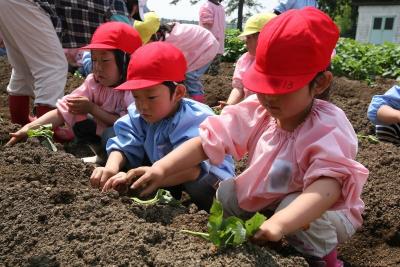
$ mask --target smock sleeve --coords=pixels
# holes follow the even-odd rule
[[[106,148],[108,154],[115,150],[123,153],[127,159],[130,167],[133,168],[141,166],[144,158],[145,153],[143,145],[145,139],[145,135],[142,127],[140,115],[135,111],[136,109],[134,105],[131,105],[128,109],[128,114],[122,117],[116,121],[114,125],[114,129],[116,136],[108,140]]]
[[[72,128],[72,127],[76,122],[84,120],[87,118],[87,115],[81,115],[83,114],[75,115],[70,113],[66,101],[69,97],[76,96],[82,96],[86,97],[91,101],[93,102],[93,98],[92,89],[97,86],[94,80],[93,75],[89,75],[85,80],[82,85],[69,94],[58,100],[56,106],[59,113],[63,118],[68,127]]]
[[[400,110],[400,86],[395,85],[391,88],[383,95],[375,95],[372,99],[370,104],[368,108],[368,112],[367,114],[369,119],[372,123],[376,125],[379,124],[386,124],[378,120],[377,113],[378,111],[381,106],[386,105],[398,110]]]
[[[249,140],[254,133],[258,130],[265,120],[266,115],[266,111],[259,103],[255,96],[252,96],[238,104],[225,107],[222,111],[221,115],[208,117],[200,126],[200,135],[202,139],[203,148],[212,163],[218,165],[223,161],[225,154],[229,154],[239,161],[247,152],[249,145]]]
[[[359,214],[365,206],[360,198],[363,186],[368,176],[368,170],[361,164],[354,160],[357,152],[357,138],[353,129],[342,110],[324,101],[320,101],[325,103],[316,108],[313,112],[311,120],[307,120],[297,135],[296,144],[296,155],[301,172],[304,173],[303,180],[303,190],[322,176],[331,177],[338,181],[341,187],[341,197],[331,209],[359,209]]]
[[[212,25],[214,22],[214,15],[212,10],[206,6],[202,6],[199,11],[199,16],[200,24],[202,25],[206,24],[208,25]]]

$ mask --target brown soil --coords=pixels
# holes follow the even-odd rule
[[[112,193],[104,194],[90,188],[87,180],[94,166],[82,163],[75,155],[85,154],[80,147],[69,146],[65,149],[58,144],[59,152],[52,152],[41,146],[36,139],[10,147],[0,146],[0,183],[2,190],[0,194],[0,266],[209,266],[306,266],[306,262],[287,246],[261,247],[252,244],[216,251],[204,240],[181,233],[181,229],[200,231],[206,230],[207,213],[199,210],[188,201],[181,207],[159,206],[138,206],[127,197]],[[370,170],[370,176],[362,195],[366,205],[364,227],[347,243],[340,246],[340,256],[348,266],[400,266],[400,219],[399,168],[400,156],[398,147],[384,143],[373,144],[363,139],[360,143],[358,160]],[[372,95],[387,90],[395,82],[381,79],[373,88],[364,83],[336,77],[332,87],[331,100],[344,110],[357,132],[365,135],[373,133],[373,128],[366,118],[366,110]],[[224,63],[222,73],[216,77],[204,76],[208,103],[212,105],[226,98],[230,90],[230,80],[233,70],[233,65]],[[8,139],[8,134],[19,127],[10,123],[5,88],[11,70],[5,60],[0,60],[0,141],[3,145]],[[81,80],[71,76],[68,81],[67,93],[80,84]],[[243,169],[243,161],[237,167]]]

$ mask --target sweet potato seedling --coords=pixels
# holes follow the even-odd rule
[[[132,200],[136,203],[145,205],[164,204],[165,204],[173,206],[177,206],[181,205],[181,202],[175,199],[168,190],[162,189],[158,189],[154,197],[150,199],[146,200],[142,200],[136,197],[132,197]]]
[[[369,142],[375,144],[379,143],[379,140],[377,139],[378,138],[372,135],[367,135],[357,134],[357,138],[360,139],[365,139]]]
[[[55,152],[57,149],[53,141],[53,136],[52,125],[50,124],[45,124],[47,125],[43,125],[36,129],[29,129],[27,132],[28,138],[37,137],[40,141],[42,145]]]
[[[208,224],[208,233],[189,231],[191,230],[182,230],[182,232],[190,234],[201,237],[207,240],[212,242],[216,247],[220,248],[230,246],[236,246],[241,244],[245,242],[249,238],[254,235],[261,225],[266,219],[266,217],[258,212],[251,218],[245,221],[237,217],[233,216],[226,218],[223,217],[223,209],[222,204],[215,199],[210,210],[210,214]]]

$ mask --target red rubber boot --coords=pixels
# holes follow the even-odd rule
[[[8,99],[9,109],[10,114],[12,122],[17,124],[24,125],[32,121],[29,115],[30,113],[30,98],[29,96],[25,96],[9,95]]]

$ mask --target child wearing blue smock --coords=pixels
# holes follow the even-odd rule
[[[376,134],[379,140],[393,143],[400,144],[400,86],[396,85],[391,88],[383,95],[375,95],[372,99],[368,109],[368,117],[371,122],[375,125]]]
[[[214,115],[213,111],[206,105],[183,97],[186,92],[185,86],[181,83],[185,78],[187,67],[186,61],[181,51],[169,43],[161,42],[155,42],[139,48],[137,53],[133,54],[129,65],[127,82],[115,88],[121,90],[130,90],[136,102],[128,108],[128,115],[120,118],[114,125],[116,136],[107,142],[107,151],[109,157],[105,166],[96,168],[91,175],[91,186],[100,188],[104,191],[130,186],[136,177],[149,167],[140,168],[126,172],[120,172],[124,167],[135,168],[145,165],[147,159],[150,165],[162,158],[178,146],[188,140],[199,135],[199,125],[209,116]],[[234,165],[231,156],[227,156],[223,162],[217,166],[204,161],[199,165],[176,173],[161,180],[155,180],[148,183],[141,188],[141,196],[149,194],[160,188],[172,188],[180,187],[189,194],[192,200],[199,208],[208,210],[211,206],[219,182],[234,177]]]

